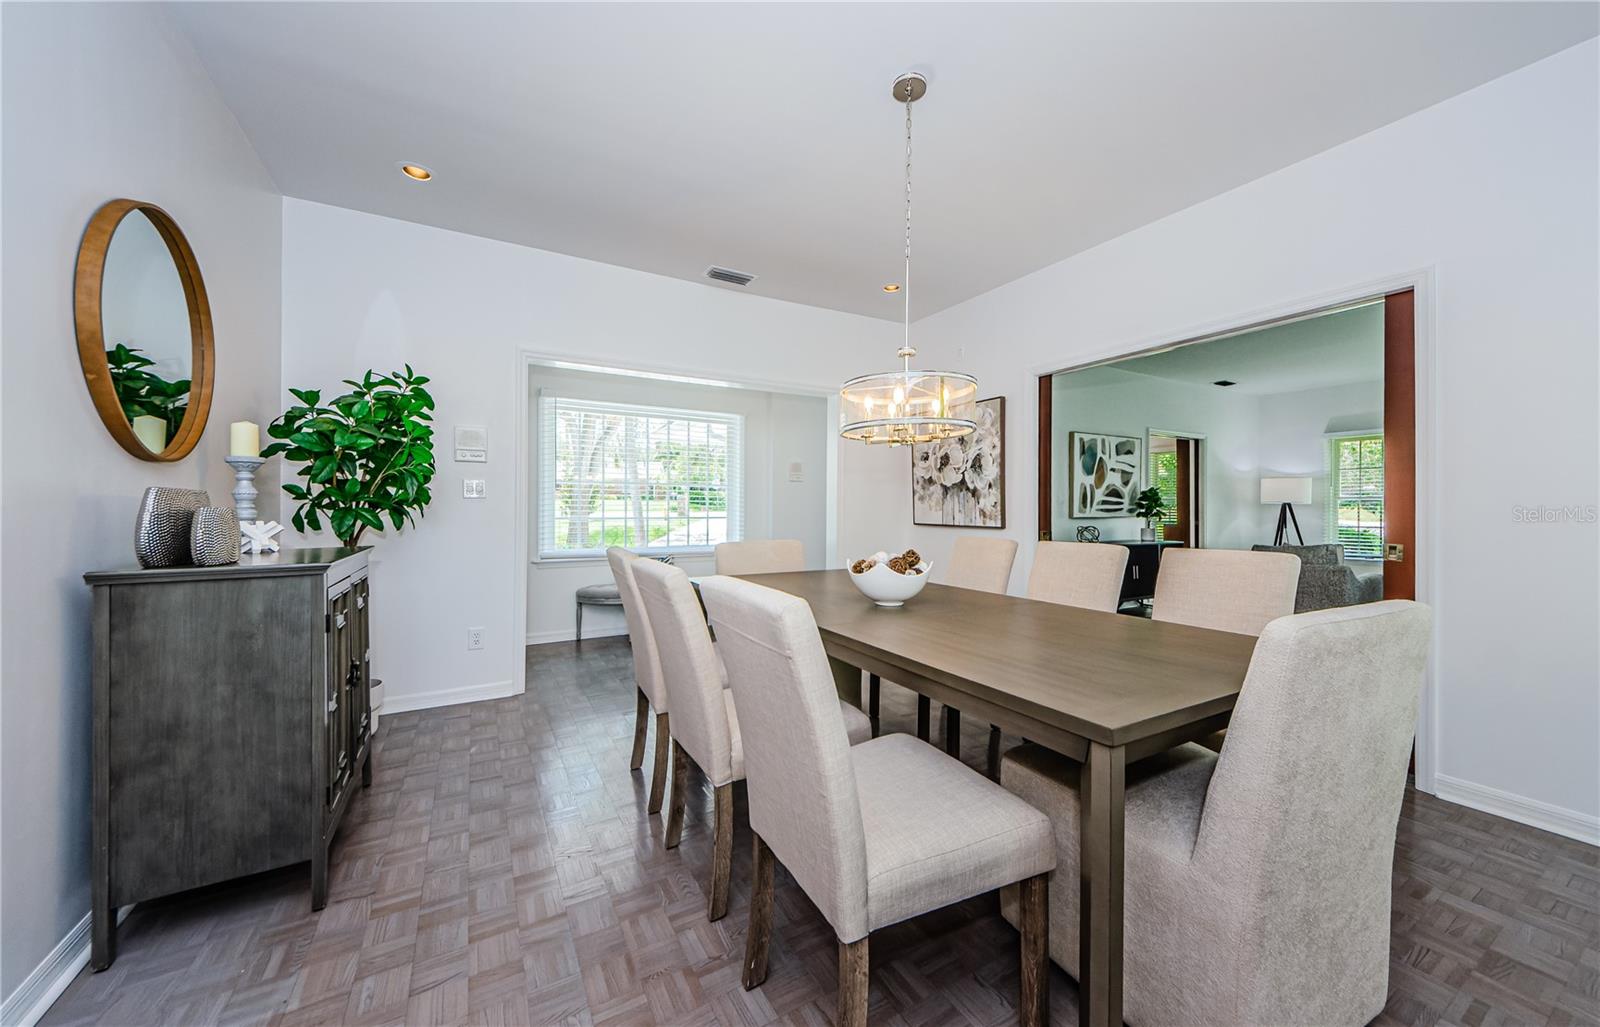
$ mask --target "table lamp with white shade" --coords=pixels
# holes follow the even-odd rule
[[[1264,477],[1260,479],[1260,501],[1263,505],[1280,504],[1274,543],[1275,547],[1286,545],[1288,525],[1292,524],[1300,545],[1305,545],[1293,508],[1294,503],[1309,504],[1312,498],[1313,479],[1308,476],[1290,477]]]

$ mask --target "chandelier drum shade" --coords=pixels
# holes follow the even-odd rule
[[[896,291],[904,298],[904,341],[897,353],[902,365],[901,369],[851,378],[840,389],[840,436],[870,444],[907,445],[951,439],[976,431],[977,380],[962,372],[914,370],[910,362],[917,352],[910,342],[912,105],[926,93],[927,83],[922,75],[911,71],[895,79],[892,96],[906,108],[904,280]]]

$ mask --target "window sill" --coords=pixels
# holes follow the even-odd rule
[[[530,563],[536,566],[558,567],[606,564],[608,560],[603,552],[585,552],[569,555],[541,554],[531,558]],[[691,559],[702,558],[709,559],[714,556],[714,547],[687,547],[633,552],[646,558],[670,555],[676,559],[683,558]]]

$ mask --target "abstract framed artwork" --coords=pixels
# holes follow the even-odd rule
[[[1143,462],[1143,438],[1088,432],[1070,431],[1068,444],[1070,497],[1069,516],[1074,518],[1119,517],[1133,516],[1133,503],[1141,485]]]
[[[963,437],[912,446],[913,523],[917,525],[995,528],[1005,528],[1004,478],[1004,397],[995,397],[977,402],[977,430]]]

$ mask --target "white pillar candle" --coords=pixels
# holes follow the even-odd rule
[[[243,421],[230,424],[230,456],[260,457],[259,426],[254,422]]]
[[[162,453],[166,447],[166,422],[161,418],[149,415],[140,415],[132,419],[132,429],[137,438],[153,453]]]

